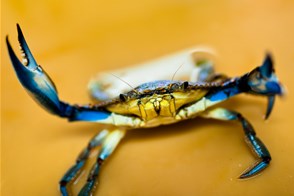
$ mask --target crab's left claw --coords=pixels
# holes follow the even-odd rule
[[[20,44],[21,54],[22,52],[23,63],[20,62],[12,48],[10,44],[7,35],[6,40],[9,55],[15,71],[19,80],[28,93],[33,97],[35,101],[45,108],[50,112],[56,114],[60,114],[60,102],[57,93],[57,91],[54,84],[50,78],[42,68],[36,62],[26,42],[22,32],[19,25],[17,23],[18,39]]]

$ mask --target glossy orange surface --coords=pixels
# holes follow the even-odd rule
[[[252,179],[242,181],[237,179],[238,175],[254,162],[254,158],[244,141],[242,128],[237,123],[198,119],[187,121],[174,125],[128,132],[124,140],[102,170],[97,195],[279,195],[294,195],[294,134],[293,130],[294,100],[293,94],[294,84],[293,69],[294,55],[294,2],[289,0],[277,1],[218,1],[214,0],[202,1],[179,0],[119,1],[63,1],[3,0],[1,10],[2,17],[1,52],[1,122],[1,162],[2,168],[1,177],[2,195],[59,195],[57,185],[64,172],[73,164],[76,157],[92,136],[104,127],[100,125],[87,123],[70,123],[47,113],[32,101],[22,88],[16,78],[8,58],[4,38],[8,34],[13,47],[17,50],[16,23],[20,24],[36,59],[52,77],[57,86],[62,99],[72,103],[85,103],[89,101],[86,90],[87,80],[97,72],[119,68],[138,63],[166,54],[197,45],[208,45],[218,52],[218,62],[217,71],[232,75],[240,75],[261,64],[266,51],[271,51],[275,59],[277,74],[288,91],[287,99],[278,99],[271,117],[266,123],[262,119],[266,105],[266,99],[247,95],[239,96],[223,104],[223,106],[241,112],[254,126],[259,137],[264,141],[271,153],[273,160],[269,168],[260,175]]]

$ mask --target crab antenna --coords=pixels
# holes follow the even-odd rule
[[[139,94],[140,93],[136,90],[134,90],[136,89],[127,82],[121,78],[115,75],[116,74],[108,73],[111,75],[115,77],[130,87],[135,93]]]
[[[177,69],[173,75],[171,80],[173,81],[176,74],[184,64],[183,62]]]

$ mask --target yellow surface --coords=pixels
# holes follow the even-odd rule
[[[239,111],[246,116],[254,126],[259,136],[269,148],[273,158],[271,166],[258,177],[243,181],[237,180],[238,175],[255,161],[243,139],[242,129],[238,124],[198,119],[188,121],[174,125],[129,132],[118,149],[103,168],[97,195],[238,195],[294,195],[294,160],[293,156],[294,144],[293,120],[294,56],[294,2],[290,0],[278,1],[223,1],[159,0],[137,1],[128,0],[120,1],[64,1],[2,0],[1,64],[2,134],[1,146],[2,150],[1,162],[2,166],[2,195],[59,195],[57,185],[62,175],[74,162],[77,155],[91,137],[104,126],[87,123],[69,123],[65,120],[50,115],[32,101],[19,84],[8,59],[6,48],[3,44],[5,35],[9,34],[13,47],[17,50],[16,31],[15,23],[20,23],[29,44],[37,60],[51,75],[58,87],[61,98],[72,103],[88,103],[86,85],[89,78],[97,72],[117,68],[151,59],[165,54],[196,45],[208,45],[218,51],[219,65],[216,70],[233,75],[240,75],[250,70],[261,63],[266,51],[271,51],[275,58],[277,74],[288,90],[288,95],[285,100],[278,99],[269,122],[261,120],[265,109],[265,99],[243,95],[226,102],[224,106]]]

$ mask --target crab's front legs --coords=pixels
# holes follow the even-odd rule
[[[87,196],[91,194],[94,190],[97,184],[97,180],[100,170],[101,166],[106,159],[110,156],[120,141],[123,137],[126,131],[118,129],[112,130],[114,131],[104,130],[98,134],[89,142],[87,147],[83,150],[76,160],[76,164],[71,167],[62,178],[59,183],[60,185],[60,190],[62,195],[65,196],[71,195],[71,191],[69,187],[81,172],[84,168],[86,162],[89,156],[93,149],[99,148],[99,152],[96,161],[89,174],[87,181],[81,190],[79,194],[81,196]]]
[[[257,137],[255,132],[251,124],[239,113],[225,109],[221,108],[217,108],[215,109],[209,110],[203,113],[201,116],[207,118],[211,118],[221,120],[226,120],[228,121],[235,120],[239,121],[242,125],[245,133],[245,138],[247,143],[253,150],[253,151],[258,158],[259,159],[253,166],[248,168],[245,172],[243,172],[239,178],[243,179],[246,178],[251,177],[259,173],[266,168],[269,164],[271,160],[271,157],[269,152],[266,147],[261,140]]]

